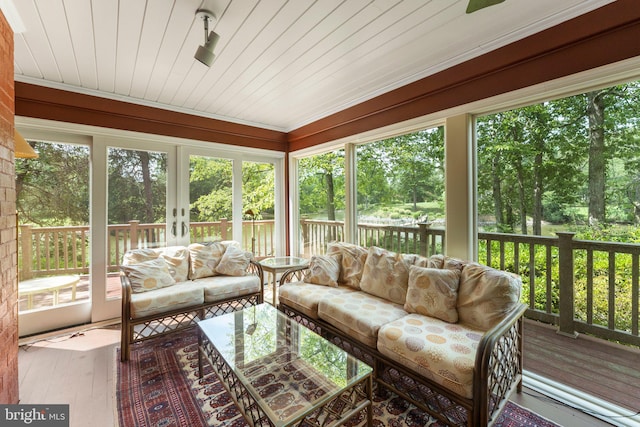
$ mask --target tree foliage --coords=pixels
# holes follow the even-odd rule
[[[494,219],[498,231],[528,233],[527,223],[531,222],[531,233],[542,234],[542,222],[570,224],[638,223],[640,209],[638,170],[640,155],[640,129],[638,125],[640,106],[640,82],[633,82],[617,86],[482,117],[477,120],[479,214]]]
[[[20,222],[33,224],[39,226],[82,225],[89,224],[89,151],[87,147],[63,144],[56,144],[40,142],[31,142],[32,147],[38,152],[39,156],[38,160],[30,159],[16,159],[16,182],[17,206]]]

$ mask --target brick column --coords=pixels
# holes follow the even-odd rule
[[[19,399],[18,386],[18,318],[17,289],[17,243],[15,187],[14,138],[14,64],[13,53],[14,49],[13,32],[1,11],[0,14],[0,404],[17,404]]]

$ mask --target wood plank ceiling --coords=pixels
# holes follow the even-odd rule
[[[15,35],[15,81],[63,89],[287,132],[366,100],[608,4],[612,0],[509,0],[469,15],[465,13],[468,0],[85,0],[13,0],[4,2],[15,9],[25,29]],[[210,8],[218,17],[212,27],[220,36],[213,64],[208,68],[194,59],[196,48],[204,42],[203,22],[194,15],[198,8]]]

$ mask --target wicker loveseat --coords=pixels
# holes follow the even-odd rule
[[[366,248],[345,243],[330,243],[326,255],[312,257],[308,269],[291,269],[283,274],[279,290],[279,309],[324,336],[374,367],[374,374],[377,384],[390,388],[449,426],[492,426],[513,390],[520,391],[522,382],[522,319],[526,306],[519,302],[521,282],[517,276],[478,264],[438,255],[427,258],[416,255],[398,254],[376,247]]]
[[[128,361],[131,344],[159,335],[183,329],[205,318],[263,303],[263,272],[261,266],[252,259],[252,253],[241,250],[237,242],[223,241],[206,244],[192,244],[188,247],[177,246],[155,249],[138,249],[129,251],[124,255],[121,267],[122,309],[121,360]]]

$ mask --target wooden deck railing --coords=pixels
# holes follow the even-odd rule
[[[535,236],[484,232],[478,234],[480,263],[518,274],[523,278],[523,302],[528,303],[527,317],[557,325],[560,333],[568,335],[583,333],[636,346],[640,345],[639,327],[640,281],[640,244],[576,240],[573,233],[556,233],[557,237]],[[86,274],[89,270],[88,241],[89,227],[42,227],[20,226],[20,279],[59,274]],[[419,224],[415,226],[392,226],[359,224],[357,242],[364,246],[375,245],[399,252],[421,254],[426,256],[445,252],[445,230],[428,224]],[[130,248],[161,246],[165,240],[165,224],[143,224],[133,221],[127,224],[109,226],[109,271],[117,271],[122,255]],[[326,246],[331,240],[344,240],[344,226],[341,221],[301,220],[302,255],[306,257],[325,252]],[[223,220],[219,222],[190,224],[191,241],[210,241],[216,239],[228,239],[231,235],[231,223]],[[255,255],[261,257],[274,255],[274,221],[255,221]],[[250,250],[252,222],[244,221],[243,247]]]

